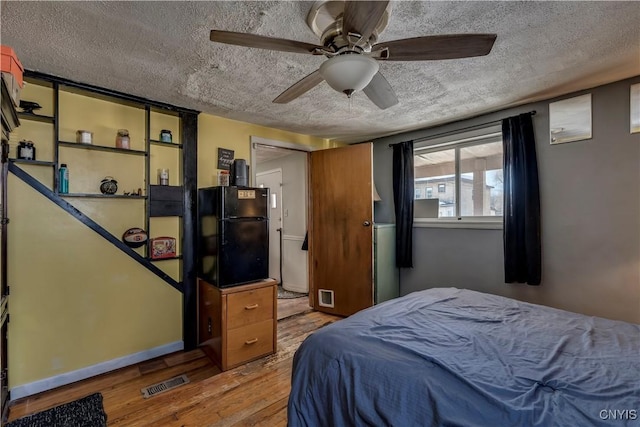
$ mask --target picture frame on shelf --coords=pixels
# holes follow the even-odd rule
[[[150,239],[150,255],[151,259],[159,259],[174,258],[176,255],[176,239],[171,237],[159,237]]]

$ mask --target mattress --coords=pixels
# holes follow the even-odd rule
[[[640,325],[587,316],[474,291],[451,288],[437,288],[414,293],[370,308],[319,330],[305,340],[294,356],[291,393],[288,404],[288,426],[551,426],[640,425]]]

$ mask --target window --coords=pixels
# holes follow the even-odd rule
[[[414,148],[415,188],[425,188],[425,198],[433,198],[433,188],[437,186],[438,210],[438,218],[499,217],[503,216],[503,204],[502,137],[500,127],[494,126],[426,141]]]
[[[414,198],[417,199],[421,199],[422,197],[422,189],[416,187],[414,191],[415,191],[415,195]]]
[[[502,141],[459,148],[461,189],[460,206],[461,216],[502,216],[503,196],[502,150]]]

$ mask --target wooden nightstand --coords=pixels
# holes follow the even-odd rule
[[[224,371],[276,352],[277,342],[277,282],[271,278],[263,281],[227,288],[219,288],[199,279],[199,344],[208,356]]]

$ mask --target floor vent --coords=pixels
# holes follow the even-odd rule
[[[145,399],[169,390],[180,386],[184,384],[189,383],[189,378],[185,375],[181,375],[181,376],[169,379],[159,383],[149,386],[145,388],[141,389],[141,391]]]

